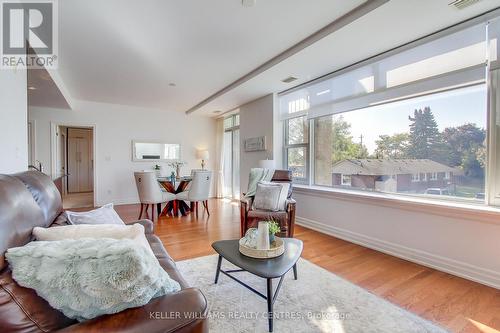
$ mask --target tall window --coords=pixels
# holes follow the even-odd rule
[[[239,150],[240,146],[239,127],[239,114],[232,115],[224,119],[224,155],[224,169],[223,182],[224,186],[223,195],[227,198],[238,199],[240,194],[239,169]]]
[[[304,183],[308,183],[309,145],[309,123],[306,116],[300,116],[302,117],[291,118],[286,121],[286,141],[285,145],[286,149],[286,159],[288,167],[291,171],[296,182]]]
[[[490,33],[490,40],[486,39],[485,24],[479,24],[351,70],[280,96],[280,107],[285,130],[285,155],[288,167],[300,183],[356,190],[386,192],[425,197],[466,201],[472,203],[484,203],[486,191],[495,184],[484,184],[488,168],[487,131],[493,129],[487,122],[489,110],[487,106],[488,92],[486,66],[488,62],[497,61],[498,51],[497,40],[491,37],[500,35],[500,25],[497,21],[497,35]]]

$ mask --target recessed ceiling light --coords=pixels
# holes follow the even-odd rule
[[[28,89],[31,90],[36,90],[37,88],[33,86],[29,86]]]
[[[242,0],[242,6],[247,7],[252,7],[256,4],[256,0]]]
[[[330,92],[330,89],[326,89],[326,90],[321,91],[316,94],[316,96],[320,96],[326,94]]]
[[[298,79],[298,78],[291,76],[289,77],[288,77],[282,80],[282,82],[286,83],[290,83]]]
[[[177,85],[174,83],[169,83],[169,86],[174,87]]]

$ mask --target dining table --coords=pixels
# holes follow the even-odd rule
[[[189,177],[182,177],[173,181],[170,177],[158,177],[157,179],[161,186],[167,191],[174,194],[177,194],[187,190],[187,188],[192,179]],[[185,201],[176,199],[168,202],[163,209],[160,216],[179,216],[179,212],[183,217],[190,213],[190,207]]]

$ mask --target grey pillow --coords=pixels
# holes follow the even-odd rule
[[[284,210],[284,203],[286,199],[286,195],[288,191],[288,187],[283,185],[290,185],[288,184],[266,182],[258,182],[255,197],[253,203],[253,209],[261,210],[274,211]]]

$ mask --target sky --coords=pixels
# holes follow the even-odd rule
[[[382,135],[391,135],[404,132],[409,132],[409,123],[408,116],[412,116],[415,109],[422,109],[429,106],[436,120],[440,131],[447,127],[454,127],[469,123],[475,123],[478,127],[486,128],[486,87],[481,85],[411,99],[394,103],[371,107],[343,114],[344,119],[351,124],[351,133],[354,142],[360,142],[360,136],[363,135],[363,143],[367,148],[370,153],[373,153],[376,147],[375,141]]]

